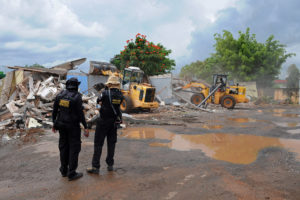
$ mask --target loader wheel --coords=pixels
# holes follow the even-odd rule
[[[131,99],[127,96],[124,96],[124,100],[122,102],[120,106],[121,111],[127,113],[131,111],[133,107]]]
[[[197,105],[199,105],[205,98],[203,94],[201,93],[199,94],[194,94],[192,95],[190,100],[192,104]]]
[[[225,95],[221,100],[221,105],[226,108],[229,109],[233,109],[236,103],[236,102],[235,98],[229,95]]]

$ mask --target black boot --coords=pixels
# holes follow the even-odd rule
[[[62,167],[58,170],[60,170],[62,177],[67,177],[68,169],[66,168],[62,168]]]
[[[113,171],[114,170],[113,165],[108,165],[107,168],[108,171]]]
[[[69,181],[75,180],[81,178],[83,175],[83,173],[77,173],[77,172],[73,175],[68,177]]]
[[[94,174],[99,174],[99,169],[94,167],[90,167],[92,168],[88,168],[85,170],[89,173]]]

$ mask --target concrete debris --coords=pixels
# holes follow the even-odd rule
[[[180,106],[181,104],[178,102],[173,102],[172,105],[176,106]]]
[[[5,142],[11,140],[11,138],[6,134],[5,133],[2,137],[2,142]]]
[[[65,89],[66,80],[60,80],[60,76],[52,76],[50,73],[49,76],[39,76],[39,73],[34,73],[26,72],[21,79],[19,75],[15,81],[14,79],[3,81],[6,83],[11,82],[11,85],[6,84],[5,88],[9,88],[9,92],[6,90],[6,97],[1,99],[2,103],[0,110],[0,130],[9,129],[28,129],[40,127],[52,127],[52,110],[55,97],[63,90]],[[96,104],[97,96],[92,92],[89,96],[84,95],[82,96],[85,115],[88,122],[95,121],[99,116],[99,112],[96,108]],[[18,83],[14,86],[14,82]]]
[[[6,106],[9,111],[13,114],[14,113],[16,113],[19,108],[15,105],[15,101],[12,101],[8,103],[7,102]]]
[[[28,126],[26,127],[31,128],[35,128],[43,126],[41,125],[43,124],[38,123],[38,121],[37,120],[33,118],[29,118]]]
[[[215,111],[206,109],[196,106],[186,99],[184,97],[174,93],[175,96],[181,99],[181,100],[186,102],[186,103],[194,108],[207,112],[213,112]]]
[[[122,116],[125,117],[129,118],[133,118],[133,116],[126,113],[122,113]]]
[[[44,87],[39,91],[37,95],[41,97],[42,99],[46,100],[50,99],[48,100],[55,98],[55,95],[57,92],[58,91],[57,88],[53,87],[45,87],[47,86]]]

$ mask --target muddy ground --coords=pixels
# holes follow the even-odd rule
[[[295,200],[300,199],[300,106],[247,106],[243,105],[233,110],[225,110],[216,108],[217,113],[210,113],[172,106],[160,108],[152,113],[136,113],[132,115],[136,118],[161,122],[168,121],[176,125],[129,125],[124,129],[120,129],[116,151],[114,172],[107,172],[105,163],[106,147],[101,158],[101,168],[99,176],[86,174],[85,169],[90,166],[93,150],[93,139],[94,135],[92,130],[89,138],[82,138],[82,149],[80,154],[78,171],[84,172],[84,177],[76,181],[70,182],[65,178],[61,177],[58,171],[59,164],[58,143],[58,135],[53,133],[49,130],[38,129],[20,133],[9,130],[2,132],[2,137],[0,149],[0,199],[7,200],[24,199],[29,200],[43,199],[47,200],[54,199],[112,199],[116,200],[123,199],[133,200],[148,199],[218,199],[222,200],[257,199],[288,199]]]

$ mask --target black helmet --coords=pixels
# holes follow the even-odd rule
[[[74,77],[70,78],[68,81],[67,79],[66,85],[66,89],[71,90],[78,90],[78,86],[79,86],[81,82],[79,82],[77,78]]]

